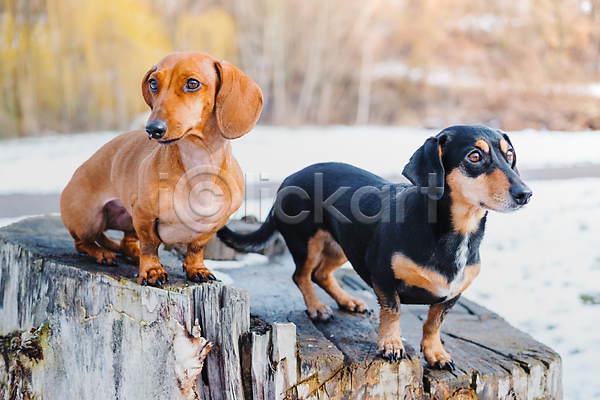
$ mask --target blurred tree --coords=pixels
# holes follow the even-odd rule
[[[140,80],[147,69],[171,50],[205,51],[235,64],[260,85],[266,97],[260,122],[287,125],[355,123],[415,124],[439,127],[458,122],[492,123],[507,129],[537,128],[578,129],[600,127],[600,94],[592,95],[600,86],[600,0],[530,0],[519,2],[477,0],[211,0],[0,0],[0,136],[41,134],[48,130],[126,129],[135,115],[146,109],[139,91]]]
[[[174,36],[174,46],[176,51],[201,51],[211,54],[219,60],[225,59],[234,64],[238,64],[238,58],[236,42],[236,25],[233,17],[226,12],[220,7],[214,7],[198,15],[190,13],[186,13],[181,15],[175,29]]]
[[[0,72],[0,84],[3,102],[1,123],[5,129],[16,129],[22,135],[38,135],[49,129],[66,131],[103,128],[125,129],[132,115],[146,109],[139,90],[142,75],[171,48],[168,37],[155,27],[160,24],[143,3],[131,0],[11,0],[5,0],[2,10],[2,27],[0,31],[0,56],[2,60]]]

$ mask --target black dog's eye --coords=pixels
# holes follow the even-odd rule
[[[193,92],[199,89],[201,85],[201,84],[198,80],[191,78],[187,80],[184,90],[189,92]]]
[[[473,151],[467,156],[468,160],[472,162],[473,163],[477,163],[482,160],[482,156],[480,152],[478,151]]]
[[[513,164],[515,159],[515,155],[514,150],[510,149],[506,152],[506,158],[509,164]]]
[[[157,80],[153,78],[148,81],[148,85],[151,92],[156,93],[158,90],[158,82],[156,81]]]

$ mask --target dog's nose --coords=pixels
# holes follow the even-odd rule
[[[151,139],[158,139],[162,138],[165,134],[167,129],[167,123],[161,120],[152,120],[154,121],[149,121],[146,125],[145,129]]]
[[[519,205],[526,205],[529,201],[533,193],[531,189],[527,185],[523,184],[521,185],[513,185],[509,191],[511,195],[515,202]]]

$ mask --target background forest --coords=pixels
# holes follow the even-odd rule
[[[261,123],[286,126],[345,124],[409,125],[437,128],[456,123],[482,123],[508,130],[524,129],[579,130],[600,128],[600,0],[527,0],[515,1],[467,0],[221,0],[0,0],[0,138],[46,135],[55,132],[129,129],[136,116],[147,110],[139,89],[143,73],[167,53],[184,50],[204,51],[232,62],[258,83],[266,95]]]

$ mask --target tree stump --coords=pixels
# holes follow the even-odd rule
[[[164,399],[312,399],[562,399],[561,362],[557,353],[507,324],[502,318],[467,300],[461,300],[449,314],[442,328],[442,338],[458,369],[453,372],[428,370],[418,349],[427,308],[419,306],[402,306],[401,326],[408,358],[395,365],[376,356],[378,313],[369,316],[341,311],[325,293],[317,288],[320,298],[336,310],[333,322],[313,323],[307,318],[301,293],[292,282],[293,262],[287,254],[266,264],[226,270],[234,286],[217,283],[195,284],[186,282],[177,254],[161,250],[161,259],[172,280],[165,288],[140,287],[135,281],[136,267],[119,258],[119,267],[99,266],[74,251],[73,242],[58,217],[31,218],[0,230],[0,340],[4,361],[0,366],[0,398]],[[336,274],[345,290],[366,300],[374,311],[379,311],[373,294],[351,269],[341,269]]]

